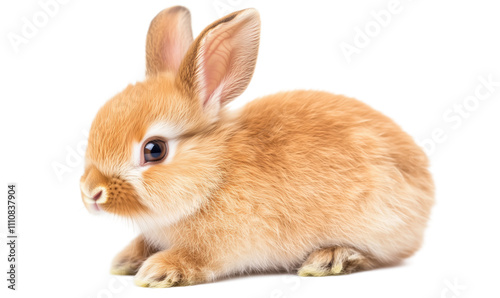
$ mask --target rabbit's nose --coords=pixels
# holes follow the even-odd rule
[[[104,191],[100,190],[91,198],[95,201],[98,201],[102,195],[103,192]]]
[[[98,170],[94,167],[91,167],[82,177],[80,185],[82,196],[85,202],[92,204],[104,204],[107,200],[107,192],[108,178],[105,176]]]
[[[83,191],[83,185],[82,187],[82,194],[84,201],[88,203],[89,204],[102,204],[106,203],[107,199],[107,192],[105,187],[99,186],[86,192]]]

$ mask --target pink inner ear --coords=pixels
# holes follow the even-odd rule
[[[216,91],[217,88],[224,89],[223,82],[225,76],[228,81],[233,80],[231,73],[227,73],[232,62],[231,59],[232,55],[231,55],[233,47],[231,44],[230,34],[227,32],[222,32],[218,34],[212,33],[205,46],[205,53],[202,60],[203,78],[205,93],[205,97],[203,101],[204,107],[213,95],[218,95]],[[225,99],[221,98],[219,99],[222,101]]]
[[[163,44],[168,45],[163,50],[161,54],[162,56],[163,61],[168,62],[165,64],[167,64],[173,69],[178,69],[179,65],[180,65],[179,58],[179,53],[180,51],[178,50],[179,44],[180,43],[176,42],[176,37],[172,36],[169,36],[165,35],[163,42]]]
[[[259,43],[260,25],[258,14],[255,10],[247,9],[231,16],[211,27],[200,38],[196,60],[194,60],[196,72],[194,77],[198,90],[198,95],[205,112],[215,116],[221,107],[242,93],[250,82],[255,66]]]
[[[177,72],[186,52],[189,48],[192,42],[192,37],[190,15],[188,10],[182,7],[172,7],[161,12],[155,17],[151,23],[148,35],[146,48],[147,66],[147,71],[149,75],[155,74],[159,72],[168,71]]]
[[[182,36],[181,29],[176,26],[170,26],[165,33],[162,44],[163,44],[162,59],[169,69],[174,70],[178,70],[184,56],[191,42],[190,38]]]

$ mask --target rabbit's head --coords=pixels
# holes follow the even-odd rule
[[[160,12],[153,20],[148,31],[146,49],[146,80],[129,86],[109,101],[100,109],[91,126],[85,160],[85,172],[81,179],[81,192],[84,204],[89,211],[102,211],[130,218],[153,218],[157,215],[166,221],[173,222],[199,208],[207,199],[208,194],[216,189],[221,178],[220,168],[223,163],[220,145],[222,136],[213,136],[213,131],[220,127],[221,108],[244,91],[252,76],[255,66],[259,44],[260,24],[258,13],[252,9],[235,12],[211,24],[193,41],[191,29],[189,11],[182,7],[173,7]]]

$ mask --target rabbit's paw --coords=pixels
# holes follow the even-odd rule
[[[138,270],[142,263],[142,261],[135,260],[137,261],[129,261],[115,265],[112,265],[110,272],[111,274],[116,275],[132,275],[136,274]]]
[[[156,251],[146,243],[143,237],[141,236],[136,238],[126,247],[113,259],[110,272],[115,275],[133,275],[137,273],[140,267],[147,258]]]
[[[372,267],[372,260],[367,256],[356,249],[345,247],[332,247],[330,248],[325,248],[317,250],[311,253],[307,259],[302,265],[298,272],[298,275],[303,276],[322,276],[333,275],[348,274],[358,270],[367,269]]]
[[[199,283],[204,281],[200,277],[200,272],[198,268],[195,264],[190,262],[180,254],[171,252],[167,250],[167,251],[158,252],[145,261],[139,270],[134,279],[135,284],[142,287],[147,287],[162,288],[178,286],[185,286]]]

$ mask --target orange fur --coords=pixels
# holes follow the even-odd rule
[[[198,283],[241,272],[278,269],[297,270],[303,262],[305,275],[317,275],[306,271],[316,267],[322,276],[331,271],[324,269],[344,261],[343,273],[397,262],[412,255],[420,246],[433,202],[433,184],[425,154],[392,120],[355,99],[318,91],[300,91],[284,92],[257,99],[236,112],[224,108],[224,104],[244,90],[253,72],[258,42],[252,39],[252,50],[244,51],[237,47],[248,41],[238,35],[241,29],[258,37],[258,15],[252,10],[237,12],[210,25],[192,44],[178,71],[159,71],[154,61],[148,60],[148,79],[128,87],[105,105],[98,113],[90,131],[86,160],[86,172],[82,178],[82,194],[86,205],[92,189],[98,186],[108,189],[104,211],[131,218],[141,229],[142,235],[120,254],[133,261],[131,273],[136,273],[137,260],[144,261],[136,276],[137,285],[162,287]],[[137,164],[138,149],[153,127],[171,139],[174,153],[169,161],[146,167]],[[214,44],[209,38],[223,38],[224,51],[232,51],[230,55],[219,55],[229,70],[217,71],[210,84],[203,84],[203,75],[211,73],[202,67],[211,67],[210,57],[202,46]],[[152,24],[151,28],[163,28],[179,18],[156,18],[165,24]],[[223,31],[228,28],[234,31],[226,36]],[[149,30],[148,37],[161,33]],[[111,191],[122,194],[119,200]],[[110,183],[118,178],[121,184]]]

